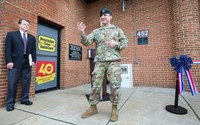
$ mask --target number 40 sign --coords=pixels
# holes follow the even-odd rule
[[[149,33],[149,31],[147,30],[141,30],[143,31],[139,31],[135,34],[139,37],[148,37]]]
[[[56,68],[55,70],[56,66],[56,62],[46,61],[37,61],[36,66],[36,82],[39,84],[43,84],[54,80],[56,76]]]

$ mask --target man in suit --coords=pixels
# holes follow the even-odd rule
[[[29,21],[25,19],[19,19],[18,23],[19,29],[18,31],[10,32],[8,32],[6,37],[5,44],[5,56],[8,72],[8,89],[6,107],[7,105],[6,111],[10,111],[14,110],[14,106],[16,97],[18,82],[19,78],[21,78],[22,84],[22,88],[21,97],[20,102],[21,100],[21,104],[27,105],[31,105],[33,104],[29,99],[29,92],[31,80],[31,68],[34,64],[35,66],[36,58],[36,40],[34,36],[28,33],[29,29]]]

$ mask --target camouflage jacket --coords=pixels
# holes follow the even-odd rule
[[[126,36],[122,30],[118,27],[114,25],[112,25],[108,27],[103,27],[103,26],[97,29],[93,30],[91,34],[87,35],[81,35],[81,43],[84,45],[88,46],[94,43],[95,41],[96,45],[96,55],[94,61],[94,62],[101,61],[108,61],[121,60],[120,51],[127,47],[128,41],[127,37]],[[114,48],[110,48],[105,42],[107,40],[111,40],[111,39],[115,40],[117,43],[117,44]]]

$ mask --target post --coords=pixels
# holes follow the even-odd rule
[[[166,106],[166,110],[172,113],[177,114],[183,114],[181,115],[186,114],[187,114],[187,110],[184,108],[180,106],[178,106],[179,93],[178,92],[178,71],[177,74],[176,81],[175,96],[175,100],[174,105],[168,105]]]

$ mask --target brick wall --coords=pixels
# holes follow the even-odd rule
[[[3,105],[5,101],[5,98],[7,87],[5,83],[6,83],[5,76],[2,74],[6,71],[5,69],[5,65],[4,54],[3,49],[0,49],[0,105]],[[3,44],[2,44],[5,34],[4,24],[5,18],[4,20],[4,15],[3,11],[5,7],[4,6],[1,2],[0,4],[0,48],[4,48]]]
[[[60,86],[62,89],[71,87],[79,85],[90,82],[88,74],[89,74],[88,60],[86,58],[86,47],[83,47],[83,54],[82,61],[74,61],[68,60],[68,49],[69,43],[72,43],[81,46],[77,28],[76,27],[76,22],[81,20],[85,22],[86,18],[85,14],[86,10],[86,3],[82,0],[77,1],[65,0],[56,1],[52,0],[48,0],[28,1],[24,0],[20,1],[12,0],[5,0],[0,3],[0,42],[1,40],[0,47],[4,48],[5,38],[7,32],[9,31],[18,30],[18,26],[17,23],[19,18],[26,18],[30,20],[30,33],[36,36],[37,34],[37,28],[38,16],[39,16],[55,23],[64,27],[61,31],[61,43],[60,76]],[[0,106],[4,106],[7,93],[7,73],[4,56],[4,49],[2,49],[0,51],[0,74],[1,72],[0,79]],[[33,72],[30,91],[30,96],[33,96],[35,93],[35,67],[33,67]],[[17,99],[20,95],[21,89],[19,84]]]
[[[173,34],[172,23],[172,19],[170,11],[170,4],[168,0],[162,0],[156,1],[152,0],[146,1],[139,1],[139,0],[135,3],[136,27],[137,31],[144,30],[146,30],[145,29],[149,31],[149,44],[147,45],[137,45],[136,50],[136,59],[138,60],[138,64],[134,64],[135,68],[136,71],[134,75],[135,81],[137,85],[148,85],[166,87],[170,87],[174,86],[174,75],[172,71],[171,72],[171,67],[169,63],[169,59],[173,54],[173,47],[172,49],[173,43],[172,38]]]
[[[199,28],[200,27],[199,22],[199,1],[197,0],[188,0],[184,1],[180,0],[172,0],[173,14],[174,35],[175,47],[174,46],[175,55],[186,54],[192,58],[194,60],[200,60],[200,41],[199,43],[200,37],[199,39],[200,35]],[[192,67],[191,72],[193,76],[195,82],[197,86],[199,91],[200,91],[200,65],[196,64],[192,64]],[[189,89],[186,79],[185,78],[185,82],[187,89]]]
[[[129,63],[133,64],[133,78],[134,86],[139,86],[144,85],[149,86],[170,87],[174,87],[176,74],[172,69],[169,63],[169,59],[172,55],[187,54],[194,59],[200,59],[199,32],[199,7],[198,0],[144,0],[125,0],[127,8],[125,12],[122,11],[121,5],[119,0],[100,0],[93,3],[87,4],[82,0],[61,0],[57,1],[53,0],[40,0],[34,1],[20,0],[22,1],[14,0],[5,0],[0,3],[0,47],[4,48],[6,32],[18,29],[17,22],[19,18],[23,17],[30,20],[30,33],[36,36],[37,34],[37,30],[38,16],[64,27],[61,31],[61,43],[60,76],[60,85],[62,89],[80,85],[86,83],[90,83],[89,66],[88,58],[86,60],[86,53],[88,48],[94,48],[94,45],[88,47],[81,45],[79,38],[79,32],[76,27],[76,21],[82,21],[87,24],[86,33],[90,33],[94,29],[99,27],[99,10],[104,7],[110,8],[113,14],[112,23],[122,28],[129,38],[129,43],[128,48],[122,51],[122,63]],[[0,49],[0,106],[4,106],[7,92],[7,73],[4,56],[4,49]],[[70,43],[78,45],[83,47],[83,54],[82,61],[76,61],[68,60],[68,48]],[[135,36],[135,31],[147,30],[149,31],[148,44],[144,45],[137,45],[137,36]],[[194,75],[194,79],[197,85],[200,92],[200,69],[200,65],[193,65],[191,72]],[[35,67],[33,67],[32,81],[30,95],[34,97],[35,91]],[[18,93],[18,97],[19,99],[21,89],[19,86]],[[185,36],[180,34],[187,32]]]
[[[129,39],[129,45],[127,49],[122,52],[122,63],[133,63],[133,85],[161,86],[159,87],[174,87],[176,82],[176,73],[171,66],[169,62],[169,58],[173,56],[177,56],[181,54],[187,54],[194,59],[199,59],[199,48],[200,50],[199,41],[199,23],[194,23],[199,21],[199,10],[197,0],[188,1],[174,0],[150,0],[146,1],[136,0],[125,0],[127,7],[126,11],[122,12],[121,6],[119,1],[113,1],[102,0],[88,5],[87,10],[88,17],[87,28],[88,33],[99,26],[98,22],[99,20],[99,10],[104,7],[110,8],[113,13],[113,18],[112,22],[116,25],[122,28],[126,33]],[[137,38],[134,33],[143,30],[148,30],[149,34],[148,38],[149,40],[147,45],[137,45]],[[180,29],[180,27],[176,27],[176,23],[186,25],[184,19],[193,18],[193,21],[189,20],[188,26],[184,28],[182,32],[190,30],[192,36],[185,38],[185,36],[177,37],[177,33]],[[200,67],[194,64],[191,70],[194,79],[199,90],[200,90],[199,77]],[[182,15],[183,12],[186,16],[180,19],[178,23],[176,19],[177,15]],[[182,47],[183,51],[177,51],[177,47],[180,48]],[[176,8],[179,8],[178,13],[174,12]],[[187,83],[186,85],[186,90],[189,90]],[[174,6],[175,2],[179,3]],[[196,8],[191,11],[194,6]],[[184,43],[180,43],[180,41],[184,41]],[[184,4],[185,6],[180,5]]]
[[[134,85],[144,85],[153,86],[170,87],[174,86],[174,80],[175,76],[171,69],[169,62],[169,58],[173,53],[173,47],[172,49],[173,43],[172,39],[173,34],[172,23],[172,18],[170,8],[170,3],[166,0],[161,0],[157,1],[153,0],[145,1],[138,0],[130,1],[132,0],[126,1],[127,8],[125,12],[122,11],[121,6],[119,1],[111,1],[109,2],[105,0],[102,0],[95,3],[89,5],[87,12],[88,14],[88,28],[90,31],[94,28],[98,26],[99,14],[99,10],[104,7],[107,7],[111,9],[113,13],[113,18],[112,22],[123,29],[127,35],[129,39],[129,44],[127,49],[121,52],[123,58],[122,63],[129,63],[133,64],[133,79]],[[149,43],[146,45],[137,45],[137,38],[134,34],[135,31],[148,30],[149,32]],[[94,20],[90,20],[90,18]]]

